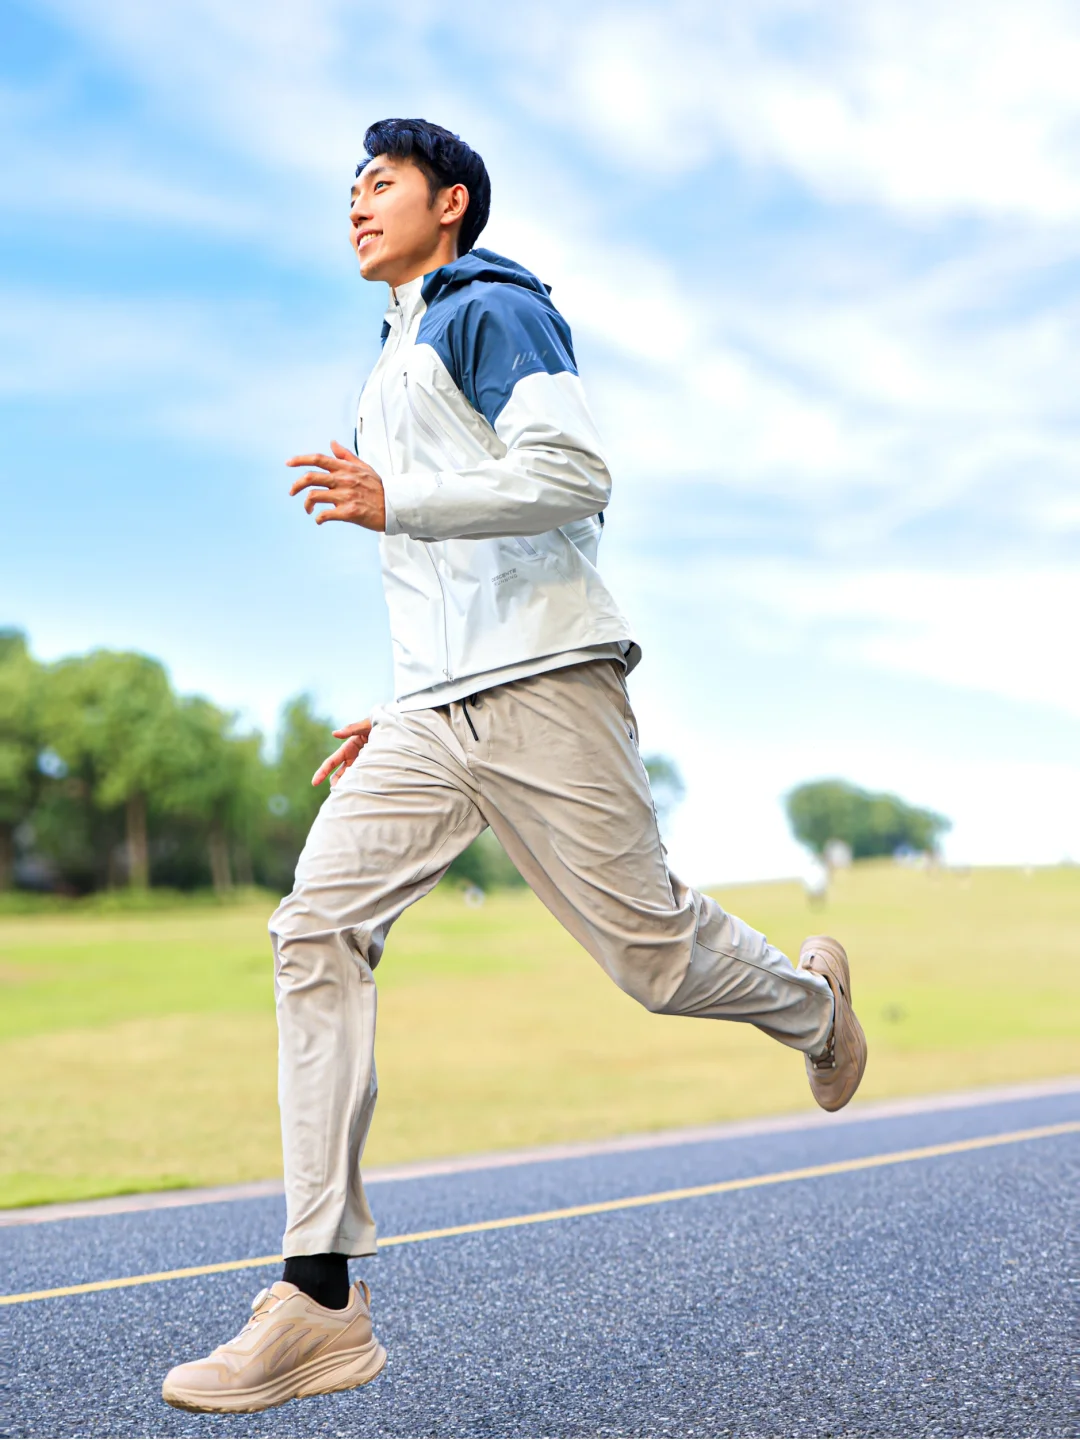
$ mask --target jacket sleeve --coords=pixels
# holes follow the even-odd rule
[[[495,432],[492,457],[469,468],[436,472],[416,470],[384,479],[387,502],[387,534],[403,533],[419,540],[537,535],[602,511],[610,501],[610,476],[576,370],[568,326],[546,297],[514,285],[496,284],[458,308],[442,332],[432,341],[455,383]]]

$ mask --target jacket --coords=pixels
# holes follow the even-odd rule
[[[560,653],[620,642],[630,669],[641,654],[595,566],[611,481],[576,369],[570,331],[540,280],[513,262],[481,248],[392,292],[384,323],[382,351],[358,401],[356,452],[381,476],[386,497],[386,532],[379,541],[393,648],[395,692],[399,703],[435,687]]]

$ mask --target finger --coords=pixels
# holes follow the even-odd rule
[[[313,485],[326,486],[329,482],[328,474],[317,472],[308,472],[293,482],[290,488],[290,495],[296,495],[302,490]]]
[[[332,441],[331,448],[334,456],[343,461],[350,460],[355,462],[358,458],[356,452],[336,441]]]
[[[287,467],[316,466],[324,470],[334,470],[339,468],[341,462],[333,456],[328,456],[320,452],[290,457],[285,463]]]
[[[318,787],[332,770],[334,767],[333,756],[320,765],[314,774],[311,783],[313,787]]]
[[[309,515],[313,513],[314,507],[318,504],[328,504],[337,507],[338,498],[331,490],[311,491],[304,499],[304,508]]]
[[[343,739],[364,734],[370,731],[372,722],[369,717],[361,721],[351,723],[332,732],[335,737]]]
[[[347,509],[333,502],[333,508],[322,511],[316,516],[316,523],[321,524],[327,521],[351,521],[352,518]],[[308,501],[304,501],[306,506],[313,502],[313,497],[309,497]],[[326,503],[332,503],[334,497],[327,496]],[[312,513],[309,508],[308,513]]]
[[[312,781],[312,785],[317,785],[341,763],[347,750],[347,745],[343,745],[323,761],[316,771]]]

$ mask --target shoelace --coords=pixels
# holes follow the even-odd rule
[[[815,1071],[835,1069],[836,1064],[835,1051],[835,1029],[831,1034],[825,1050],[818,1056],[809,1055],[810,1064]]]
[[[274,1303],[262,1308],[267,1300],[273,1298],[269,1288],[264,1287],[253,1299],[249,1318],[238,1333],[228,1344],[233,1344],[261,1321],[264,1316],[268,1314],[275,1308]]]
[[[836,1040],[835,1020],[825,1049],[817,1056],[809,1055],[808,1059],[814,1071],[831,1070],[836,1068],[835,1044]],[[823,971],[809,963],[814,957],[813,953],[806,959],[806,968],[817,974],[824,975]],[[842,984],[837,979],[837,988],[843,998],[844,992]]]

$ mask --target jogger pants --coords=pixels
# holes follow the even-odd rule
[[[684,886],[667,867],[621,667],[604,659],[529,677],[440,708],[387,715],[322,806],[298,863],[294,888],[272,917],[279,1041],[279,1083],[287,1205],[284,1255],[374,1253],[375,1229],[361,1180],[361,1160],[376,1098],[374,1052],[376,990],[373,976],[394,919],[435,885],[456,856],[489,825],[537,896],[623,990],[654,1012],[750,1022],[787,1045],[809,1053],[824,1047],[832,1022],[832,995],[823,977],[795,969],[788,958],[712,899]]]

